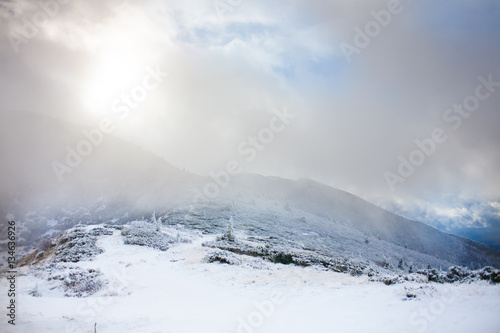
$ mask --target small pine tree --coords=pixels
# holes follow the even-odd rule
[[[43,295],[39,292],[38,287],[38,285],[36,284],[34,288],[28,292],[28,294],[34,297],[40,297]]]
[[[155,215],[155,211],[154,211],[152,216],[152,220],[155,226],[157,232],[160,232],[161,228],[161,217],[157,219]]]
[[[390,259],[388,259],[385,255],[384,257],[384,261],[383,259],[382,266],[385,268],[392,269],[393,267],[393,265]]]
[[[413,273],[413,267],[414,266],[410,265],[408,273],[411,273],[409,274]]]
[[[233,218],[231,215],[228,226],[225,233],[224,232],[223,239],[224,239],[228,241],[233,242],[235,241],[234,231],[234,227]]]
[[[402,257],[399,261],[398,266],[399,269],[403,270],[404,266],[404,261]]]

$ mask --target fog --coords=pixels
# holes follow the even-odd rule
[[[229,161],[236,161],[242,172],[294,179],[311,179],[349,192],[406,217],[450,231],[466,228],[484,228],[498,233],[500,222],[500,112],[500,5],[498,1],[400,1],[399,6],[389,1],[207,1],[111,0],[95,2],[45,1],[43,6],[29,0],[0,1],[0,111],[4,115],[19,112],[32,112],[57,119],[63,123],[37,126],[40,117],[2,124],[3,183],[13,194],[22,183],[34,197],[42,196],[47,183],[58,184],[62,194],[86,180],[87,172],[64,173],[62,182],[52,162],[65,163],[67,145],[75,149],[83,137],[80,130],[64,135],[73,124],[91,129],[109,129],[102,146],[97,145],[83,161],[101,166],[88,172],[101,173],[101,179],[114,179],[112,166],[129,153],[120,151],[112,158],[116,137],[152,153],[177,168],[203,177],[226,169]],[[151,185],[144,158],[137,148],[137,158],[126,156],[127,166],[138,172],[122,176],[146,187]],[[408,161],[415,151],[412,157],[419,162],[405,176],[401,175],[401,157]],[[453,106],[477,100],[471,111],[453,112]],[[165,173],[176,179],[185,173],[172,169]],[[105,185],[123,192],[118,181]],[[427,144],[427,153],[415,141]]]

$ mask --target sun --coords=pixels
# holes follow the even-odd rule
[[[94,64],[91,68],[85,81],[82,96],[82,103],[85,110],[93,113],[104,114],[109,111],[111,103],[134,84],[138,79],[143,71],[141,62],[133,52],[127,51],[108,51],[98,57]]]

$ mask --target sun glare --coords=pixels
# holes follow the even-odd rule
[[[95,113],[104,113],[108,111],[114,99],[119,98],[120,94],[130,88],[141,74],[143,70],[141,63],[134,54],[127,52],[108,52],[99,58],[93,68],[90,72],[85,84],[84,91],[82,98],[84,107],[87,111]]]

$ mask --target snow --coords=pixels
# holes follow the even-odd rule
[[[409,282],[388,286],[382,283],[370,282],[367,276],[357,277],[311,267],[303,267],[269,263],[259,258],[237,255],[242,261],[241,266],[207,262],[203,259],[215,250],[201,246],[202,242],[215,241],[215,235],[205,236],[198,232],[183,232],[183,236],[192,239],[191,243],[183,242],[172,244],[166,252],[138,245],[125,245],[119,229],[112,234],[98,237],[97,246],[105,251],[91,260],[64,264],[85,269],[98,269],[107,281],[104,287],[88,298],[64,297],[64,291],[48,281],[32,267],[25,267],[18,278],[17,319],[15,328],[7,324],[4,305],[1,312],[0,332],[93,332],[95,322],[99,333],[114,332],[234,332],[238,333],[267,332],[500,332],[500,286],[479,282],[468,284],[442,284]],[[7,282],[3,277],[0,283],[0,293],[6,296]],[[179,234],[178,230],[168,226],[161,231],[171,235]],[[42,297],[33,297],[29,293],[36,286]],[[410,290],[416,298],[406,296]]]
[[[227,229],[228,221],[232,218],[234,230],[256,238],[265,238],[265,242],[275,246],[285,246],[295,250],[305,250],[334,258],[345,258],[397,270],[402,273],[430,268],[445,270],[454,265],[478,269],[488,266],[500,267],[499,251],[460,237],[446,234],[421,223],[410,221],[390,213],[349,194],[323,185],[307,181],[292,181],[254,175],[242,175],[233,180],[226,190],[213,200],[193,202],[191,197],[171,203],[167,200],[159,206],[140,208],[136,204],[116,202],[111,198],[102,197],[85,205],[77,203],[56,206],[52,209],[37,210],[35,214],[22,215],[16,220],[19,252],[27,251],[44,238],[51,238],[63,231],[78,225],[92,225],[98,223],[109,223],[121,225],[150,216],[155,211],[164,225],[174,226],[178,225],[216,235]],[[105,211],[98,211],[104,201],[106,205]],[[141,237],[132,237],[134,241],[141,242]],[[0,269],[6,264],[0,261]],[[168,235],[175,238],[176,234]],[[166,244],[160,246],[166,248]]]

